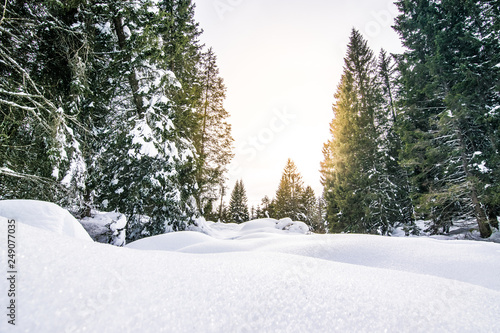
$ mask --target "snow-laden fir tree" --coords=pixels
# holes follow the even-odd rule
[[[236,181],[235,185],[231,194],[229,210],[231,217],[231,222],[241,223],[249,220],[248,200],[246,195],[246,191],[242,180],[238,180],[240,181]]]
[[[179,133],[174,122],[176,117],[172,101],[167,98],[164,92],[172,86],[181,87],[174,74],[168,69],[167,56],[163,56],[163,41],[161,32],[164,26],[169,24],[168,17],[154,4],[143,2],[118,2],[100,6],[103,14],[98,26],[100,37],[109,56],[110,79],[115,85],[114,94],[107,107],[112,111],[106,117],[107,126],[100,134],[104,144],[99,157],[99,172],[101,176],[96,187],[97,200],[103,209],[116,209],[129,216],[127,240],[133,240],[141,237],[163,233],[170,230],[183,230],[188,222],[194,217],[195,209],[192,197],[194,187],[195,158],[194,147],[190,138]],[[143,224],[144,216],[149,216],[148,222]],[[145,28],[143,22],[148,22]]]
[[[457,0],[431,1],[412,0],[396,2],[401,14],[397,19],[395,29],[400,35],[407,50],[399,59],[402,86],[400,99],[404,112],[401,118],[401,131],[404,141],[406,162],[411,168],[411,175],[419,212],[432,220],[429,229],[434,232],[446,231],[455,219],[476,218],[482,238],[491,235],[491,226],[497,226],[498,202],[498,181],[499,167],[498,152],[499,96],[498,89],[500,77],[498,6],[495,2],[466,2]]]
[[[85,36],[77,26],[71,26],[74,20],[65,7],[43,1],[10,1],[1,4],[2,22],[0,26],[0,189],[0,199],[25,198],[53,201],[70,206],[79,204],[84,183],[85,167],[82,162],[82,154],[79,141],[74,130],[80,125],[77,120],[79,97],[86,89],[84,60],[88,50]]]
[[[184,228],[196,212],[193,196],[197,188],[196,179],[200,159],[193,144],[202,127],[198,111],[202,98],[200,63],[201,49],[198,40],[201,31],[194,19],[194,6],[190,0],[140,1],[107,0],[97,3],[77,0],[68,2],[56,1],[8,1],[2,13],[0,28],[0,105],[1,109],[0,134],[0,185],[2,198],[28,198],[55,201],[89,216],[92,208],[123,211],[129,217],[129,239]]]

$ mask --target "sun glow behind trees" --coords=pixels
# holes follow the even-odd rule
[[[218,56],[221,73],[228,88],[225,107],[231,114],[230,120],[235,140],[235,156],[229,176],[231,186],[242,177],[247,185],[247,192],[250,205],[258,205],[265,195],[272,196],[278,187],[282,169],[289,157],[294,161],[306,182],[319,194],[323,191],[320,182],[319,162],[322,158],[322,145],[329,137],[329,124],[332,113],[333,94],[342,73],[342,65],[350,32],[353,26],[359,28],[374,49],[384,48],[389,52],[401,52],[401,43],[391,26],[398,11],[391,0],[329,1],[320,0],[276,1],[257,0],[247,1],[222,1],[227,7],[224,12],[218,12],[213,1],[196,1],[196,16],[204,30],[202,40],[213,47]],[[253,146],[249,139],[258,137],[263,129],[269,129],[276,112],[285,112],[291,115],[280,129],[273,132],[272,140],[258,141],[260,149],[252,149],[256,154],[247,153]]]

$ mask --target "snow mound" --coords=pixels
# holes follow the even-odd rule
[[[195,253],[214,253],[247,251],[254,250],[258,247],[261,241],[267,242],[270,237],[282,235],[286,237],[299,234],[306,234],[310,230],[304,222],[294,222],[290,219],[275,220],[273,219],[263,219],[255,220],[239,224],[229,223],[231,224],[209,222],[202,218],[196,221],[196,226],[190,227],[189,231],[171,233],[144,238],[126,245],[126,247],[142,250],[154,250],[173,251]]]
[[[0,200],[0,216],[39,228],[54,232],[55,233],[68,236],[87,241],[93,241],[89,235],[79,222],[66,210],[53,203],[33,200]]]
[[[208,242],[212,240],[212,237],[202,233],[193,231],[184,231],[182,232],[176,232],[144,238],[133,242],[126,245],[126,247],[134,249],[143,250],[172,251],[177,251],[183,248],[196,244]]]
[[[240,232],[242,235],[252,233],[266,231],[264,232],[269,232],[273,233],[277,232],[276,227],[277,225],[276,220],[266,219],[257,219],[259,220],[254,220],[240,224]]]
[[[242,223],[241,226],[240,231],[245,234],[260,231],[265,231],[273,233],[277,232],[274,229],[286,231],[294,233],[298,233],[305,234],[310,233],[309,228],[304,222],[293,221],[289,218],[285,218],[278,220],[267,218],[265,218]]]
[[[287,230],[291,232],[300,233],[301,233],[305,234],[309,232],[309,227],[303,222],[295,222],[293,221],[289,218],[285,218],[280,220],[279,220],[277,224],[276,223],[276,228],[283,230]]]
[[[282,231],[253,239],[215,239],[208,241],[212,236],[190,232],[164,235],[157,240],[177,243],[176,247],[203,245],[210,246],[222,242],[245,245],[248,251],[240,252],[192,254],[169,251],[141,251],[94,243],[78,244],[74,240],[20,223],[19,234],[22,238],[22,283],[18,284],[19,296],[16,300],[20,310],[15,330],[4,320],[0,321],[0,332],[145,332],[470,332],[499,332],[500,290],[498,285],[487,288],[473,282],[464,282],[462,276],[470,263],[484,264],[481,274],[490,276],[486,280],[497,279],[500,265],[500,245],[492,243],[422,239],[418,243],[412,239],[361,235],[296,235]],[[5,267],[7,260],[5,233],[0,233],[0,266]],[[462,270],[453,270],[451,279],[439,276],[440,265],[447,269],[453,265],[464,266]],[[223,237],[224,225],[214,224],[211,228]],[[0,290],[7,290],[7,279],[0,279]],[[228,235],[234,236],[236,227],[229,224]],[[404,265],[398,264],[402,259],[401,248],[406,256]],[[413,272],[408,272],[404,266],[415,267]],[[267,234],[260,229],[254,236]],[[427,263],[426,267],[421,266],[424,256]],[[483,254],[487,263],[480,261]],[[446,258],[454,260],[447,264]]]

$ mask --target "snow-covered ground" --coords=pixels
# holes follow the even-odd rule
[[[385,332],[500,332],[500,244],[486,242],[437,240],[428,238],[403,238],[362,235],[324,235],[304,234],[301,224],[265,219],[240,224],[201,223],[200,228],[205,232],[188,231],[157,236],[132,243],[123,248],[93,242],[66,232],[77,220],[65,219],[64,228],[51,228],[46,221],[37,226],[36,210],[39,205],[26,202],[20,212],[3,209],[0,201],[0,228],[7,230],[7,219],[17,219],[18,294],[16,300],[18,309],[15,329],[7,323],[5,313],[0,323],[0,332]],[[6,272],[7,260],[7,233],[2,231],[0,235],[1,266]],[[6,314],[7,294],[7,279],[0,279],[0,304]],[[61,225],[62,218],[52,211],[54,223]]]

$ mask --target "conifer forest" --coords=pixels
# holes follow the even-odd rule
[[[203,32],[195,17],[195,3],[190,0],[67,0],[5,0],[0,7],[0,199],[32,199],[57,203],[81,219],[97,211],[116,211],[126,215],[126,241],[186,229],[202,216],[208,220],[239,223],[258,218],[289,218],[306,223],[314,233],[368,233],[386,235],[401,227],[408,236],[420,233],[416,220],[427,220],[426,231],[432,234],[446,233],[457,220],[474,220],[481,237],[487,239],[498,226],[500,211],[500,6],[498,1],[442,0],[396,0],[399,14],[393,25],[405,49],[400,55],[371,49],[364,35],[353,27],[344,59],[342,76],[331,96],[333,108],[329,140],[323,145],[323,161],[317,161],[324,193],[317,193],[305,182],[293,160],[286,161],[278,189],[250,208],[244,187],[253,186],[241,178],[235,185],[228,182],[228,168],[235,154],[230,114],[238,110],[225,110],[226,85],[219,71],[216,51],[199,40]]]

